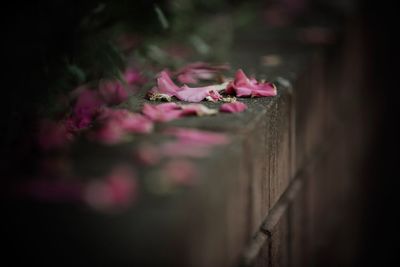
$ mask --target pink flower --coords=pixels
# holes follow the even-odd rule
[[[65,147],[72,139],[73,137],[67,129],[66,125],[62,123],[48,120],[42,120],[39,126],[38,141],[39,146],[44,150],[57,149]]]
[[[232,103],[226,103],[220,106],[220,110],[221,112],[225,112],[232,113],[241,112],[247,109],[247,105],[241,102],[234,102]]]
[[[195,184],[197,176],[198,176],[198,172],[195,165],[191,162],[187,160],[181,159],[177,159],[168,162],[163,169],[163,172],[166,176],[169,182],[171,182],[176,185],[184,185],[189,186]]]
[[[183,101],[192,102],[199,102],[203,100],[207,97],[211,97],[211,99],[215,100],[219,100],[223,97],[217,92],[218,87],[213,85],[209,86],[201,87],[195,87],[191,88],[186,85],[184,85],[175,95],[177,98]]]
[[[163,70],[159,75],[157,79],[157,87],[154,87],[150,92],[151,95],[160,94],[158,95],[174,96],[179,99],[183,101],[192,102],[200,102],[206,98],[212,101],[216,101],[222,99],[222,96],[217,92],[224,89],[225,89],[225,85],[213,85],[202,87],[188,87],[186,84],[181,87],[177,86],[171,79],[167,71]]]
[[[92,138],[107,144],[114,144],[118,142],[128,133],[148,133],[152,131],[153,127],[153,123],[148,119],[144,116],[140,114],[134,113],[124,109],[113,110],[108,108],[103,110],[99,116],[99,120],[100,128],[92,134]]]
[[[121,141],[125,133],[125,132],[119,123],[115,120],[108,120],[103,123],[100,128],[95,130],[95,132],[91,133],[90,138],[101,142],[105,144],[115,144]]]
[[[86,202],[95,209],[104,210],[109,210],[115,208],[126,208],[136,200],[138,195],[138,185],[135,174],[127,167],[122,167],[120,166],[113,169],[110,174],[101,181],[93,181],[87,185],[85,195]]]
[[[182,110],[180,106],[179,106],[175,103],[167,103],[163,104],[155,105],[144,104],[144,106],[141,112],[153,121],[161,122],[165,122],[173,120],[179,118],[182,114]]]
[[[104,103],[97,92],[89,89],[83,89],[80,93],[75,104],[71,118],[69,118],[69,123],[71,128],[80,129],[88,127],[92,121],[95,115],[99,109]]]
[[[257,82],[255,79],[249,79],[240,68],[236,73],[234,81],[229,83],[226,89],[226,94],[231,94],[235,93],[239,97],[244,97],[248,96],[253,97],[272,96],[276,96],[277,92],[276,88],[273,84],[268,82],[264,83]]]
[[[140,85],[146,82],[146,79],[143,77],[142,76],[139,71],[133,68],[129,68],[127,69],[126,69],[123,75],[124,79],[127,83],[129,85]]]
[[[190,104],[186,105],[181,105],[182,111],[182,116],[186,116],[193,115],[197,116],[212,115],[213,115],[219,112],[218,111],[214,109],[207,108],[207,107],[201,104]]]
[[[213,90],[209,92],[209,95],[205,98],[208,100],[212,102],[216,102],[220,100],[222,100],[223,97],[221,95],[217,90]]]
[[[210,109],[205,106],[201,104],[178,105],[175,103],[163,103],[165,104],[151,105],[145,103],[141,112],[150,119],[155,122],[166,122],[170,121],[186,116],[197,116],[212,115],[217,113],[219,111],[212,109]]]
[[[156,146],[149,144],[143,144],[138,147],[134,152],[134,157],[138,162],[142,164],[151,166],[155,165],[160,162],[162,156],[159,150]]]
[[[132,133],[148,133],[152,131],[153,127],[153,123],[144,116],[140,114],[136,113],[133,113],[125,109],[119,109],[117,110],[112,110],[109,114],[108,120],[117,122],[118,124],[124,131]]]
[[[200,130],[196,129],[180,128],[177,127],[173,128],[169,128],[164,131],[165,134],[174,136],[181,141],[186,142],[195,142],[199,144],[206,145],[224,145],[229,143],[229,139],[227,135],[221,133],[217,133],[213,132]]]
[[[201,80],[209,80],[215,78],[215,77],[218,73],[218,72],[229,69],[229,65],[214,65],[214,66],[207,63],[201,62],[197,62],[188,65],[177,71],[176,73],[178,81],[182,83],[198,83],[200,79]]]
[[[167,71],[165,70],[164,70],[158,75],[157,80],[157,87],[154,88],[150,91],[153,93],[157,93],[164,94],[170,96],[175,96],[177,92],[181,90],[171,79]]]
[[[123,86],[119,81],[115,81],[107,80],[105,81],[101,81],[99,85],[99,92],[101,96],[107,104],[116,105],[121,103],[127,100],[128,98],[128,94],[124,87]]]

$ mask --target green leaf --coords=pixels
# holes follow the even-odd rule
[[[67,65],[67,69],[70,74],[74,76],[78,81],[80,83],[84,82],[86,79],[86,75],[84,71],[76,65]]]

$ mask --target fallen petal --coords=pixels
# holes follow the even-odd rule
[[[184,85],[179,92],[178,92],[174,95],[179,99],[183,101],[192,102],[199,102],[203,100],[207,97],[209,96],[214,100],[219,100],[223,97],[218,93],[218,91],[215,85],[208,86],[202,87],[189,87],[186,85]]]
[[[194,115],[197,116],[213,115],[218,113],[218,111],[214,109],[211,109],[201,104],[190,104],[186,105],[181,105],[182,110],[182,116]]]
[[[141,164],[146,165],[153,166],[160,162],[162,155],[157,147],[153,145],[147,144],[143,144],[145,145],[140,145],[134,152],[134,156],[135,160],[139,162]]]
[[[104,211],[111,211],[116,208],[125,208],[134,203],[138,195],[138,186],[135,174],[127,167],[115,167],[108,176],[107,176],[102,180],[96,180],[91,182],[86,186],[85,193],[85,199],[88,205],[96,209]]]
[[[221,104],[220,111],[223,112],[234,113],[238,112],[242,112],[247,109],[247,105],[241,102],[236,102],[232,103],[226,103],[222,105]]]
[[[207,145],[224,145],[229,143],[229,137],[225,134],[206,131],[196,129],[182,128],[175,127],[173,128],[169,128],[164,131],[165,134],[174,136],[181,141],[186,142],[196,142],[200,144]]]
[[[165,94],[171,96],[177,95],[176,94],[177,92],[181,90],[171,79],[167,71],[165,70],[164,69],[159,75],[157,79],[157,87],[153,88],[151,91],[152,93],[156,93]]]
[[[39,146],[44,150],[56,149],[65,147],[72,139],[73,137],[67,128],[65,124],[48,120],[41,121],[39,126],[38,141]]]
[[[140,73],[137,69],[131,68],[127,68],[129,69],[126,69],[123,75],[124,80],[126,81],[128,85],[140,85],[145,83],[146,81],[146,80]]]
[[[235,94],[239,97],[253,97],[272,96],[276,96],[277,92],[276,88],[274,84],[268,82],[262,83],[258,82],[254,79],[249,79],[240,68],[236,73],[234,81],[230,82],[227,86],[226,91],[227,94]]]
[[[123,109],[118,109],[116,110],[108,108],[104,108],[99,116],[98,121],[99,126],[98,126],[97,130],[91,133],[90,137],[95,140],[102,142],[106,144],[114,144],[119,142],[123,138],[125,134],[130,133],[147,133],[151,132],[153,128],[153,122],[146,117],[142,115],[137,113],[133,113],[127,110]]]
[[[164,104],[154,105],[144,104],[144,106],[142,110],[142,113],[150,119],[150,120],[158,122],[165,122],[173,120],[178,118],[181,117],[182,113],[181,107],[179,106],[175,103],[166,103]]]
[[[105,81],[101,81],[99,85],[99,92],[103,99],[107,104],[114,105],[120,104],[128,99],[128,94],[124,87],[123,86],[119,81],[112,81],[109,80]]]
[[[187,160],[181,159],[177,160],[175,160],[169,161],[163,169],[163,174],[165,174],[168,181],[176,185],[183,185],[188,186],[193,185],[196,183],[196,179],[198,175],[198,171],[195,165],[191,162]]]

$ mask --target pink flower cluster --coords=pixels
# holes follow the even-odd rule
[[[38,141],[39,146],[45,150],[62,148],[68,143],[73,140],[74,136],[80,131],[86,129],[91,126],[100,113],[103,118],[105,115],[104,110],[107,110],[107,106],[117,105],[127,100],[131,91],[135,86],[145,83],[144,79],[136,69],[132,68],[128,68],[123,75],[124,82],[113,80],[101,80],[96,90],[84,85],[77,88],[71,93],[71,97],[74,101],[71,113],[63,120],[59,122],[47,120],[42,121],[39,126]],[[107,127],[103,127],[99,135],[109,136],[111,140],[122,133],[121,129],[125,129],[127,125],[123,125],[116,127],[112,127],[109,125],[115,125],[119,122],[127,123],[128,120],[132,124],[133,118],[129,115],[129,119],[121,120],[121,115],[118,115],[119,119],[115,119],[116,116],[109,116],[114,118],[108,120]],[[149,123],[142,127],[149,128]],[[105,112],[109,114],[112,112]]]
[[[150,98],[155,95],[158,95],[167,99],[171,97],[175,97],[180,100],[188,102],[199,102],[205,99],[215,102],[223,100],[222,93],[239,97],[260,97],[273,96],[277,95],[277,90],[274,84],[267,82],[260,82],[253,78],[248,78],[240,68],[236,73],[234,81],[224,84],[219,84],[200,87],[190,87],[185,84],[181,86],[176,85],[172,80],[170,76],[169,71],[165,70],[160,73],[157,78],[157,86],[151,89],[149,93]],[[226,67],[218,66],[212,68],[204,63],[195,63],[187,66],[177,72],[178,80],[183,83],[186,82],[191,83],[198,82],[199,78],[206,79],[212,77],[217,71],[225,68]],[[242,102],[241,104],[234,104],[224,105],[220,110],[224,112],[240,112],[246,109],[246,107]]]

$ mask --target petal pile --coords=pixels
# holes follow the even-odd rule
[[[151,120],[155,122],[166,122],[187,116],[195,116],[214,115],[219,111],[212,109],[208,108],[201,104],[197,104],[179,105],[175,103],[163,103],[165,104],[152,105],[148,104],[144,104],[142,111],[142,113],[146,116]]]
[[[146,117],[142,115],[137,113],[133,113],[127,110],[123,109],[117,109],[115,110],[107,108],[104,108],[98,118],[99,128],[91,134],[91,138],[106,144],[114,144],[118,142],[128,133],[148,133],[152,131],[153,127],[153,122]]]
[[[155,98],[154,95],[167,96],[171,97],[174,96],[180,100],[190,102],[199,102],[209,97],[213,100],[218,100],[222,98],[218,91],[225,89],[225,88],[218,85],[213,85],[201,87],[191,87],[184,85],[180,87],[175,84],[166,70],[163,70],[159,75],[157,79],[157,86],[150,90],[149,98]]]
[[[235,94],[239,97],[255,97],[276,96],[277,94],[277,89],[273,83],[265,82],[259,82],[254,79],[249,79],[241,69],[236,72],[234,81],[229,83],[226,89],[226,94]]]
[[[222,112],[233,113],[242,112],[247,109],[247,105],[241,102],[234,102],[232,103],[226,103],[221,105],[220,107],[220,111]]]

